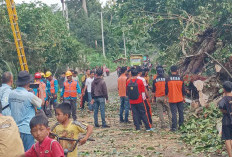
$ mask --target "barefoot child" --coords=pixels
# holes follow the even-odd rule
[[[60,137],[64,137],[74,139],[78,139],[79,133],[86,133],[85,137],[81,139],[79,143],[81,145],[85,144],[87,140],[92,133],[93,129],[93,126],[89,125],[83,124],[75,120],[76,121],[72,121],[70,118],[71,114],[71,107],[69,103],[61,103],[56,109],[56,116],[58,123],[53,127],[52,132],[56,134]],[[62,140],[64,141],[60,141],[61,144],[64,150],[65,149],[71,150],[75,144],[76,143],[72,141],[68,141]],[[77,147],[76,147],[73,152],[68,153],[68,157],[76,157],[77,155]]]
[[[48,137],[50,130],[50,129],[48,126],[48,121],[46,117],[42,115],[38,115],[34,117],[33,117],[31,121],[30,122],[31,133],[33,136],[37,141],[35,144],[33,144],[31,148],[23,155],[20,156],[23,157],[34,157],[38,156],[54,157],[64,157],[64,152],[61,146],[57,141],[52,139]]]

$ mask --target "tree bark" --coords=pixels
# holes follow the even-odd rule
[[[88,17],[88,13],[86,0],[82,0],[82,7],[87,15]]]
[[[216,33],[214,29],[209,28],[201,35],[199,35],[198,41],[193,44],[193,48],[190,50],[190,54],[192,55],[186,57],[182,64],[180,69],[182,74],[184,75],[189,74],[197,74],[201,73],[202,69],[203,68],[205,63],[206,63],[205,58],[208,57],[205,53],[206,51],[208,54],[212,54],[216,49]]]

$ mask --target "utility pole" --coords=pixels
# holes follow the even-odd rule
[[[63,17],[65,17],[65,7],[64,0],[61,0],[62,5],[62,9]]]
[[[104,30],[103,25],[103,19],[102,10],[101,13],[101,22],[102,36],[102,41],[103,55],[106,60],[105,51],[104,38],[104,32],[103,28]]]
[[[123,30],[123,35],[124,47],[125,59],[127,57],[126,44],[125,35]]]

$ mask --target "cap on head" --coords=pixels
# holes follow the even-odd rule
[[[45,75],[45,77],[49,77],[53,74],[49,71],[47,71]]]
[[[172,71],[170,72],[177,72],[178,68],[178,67],[174,65],[175,66],[171,66],[170,70]]]
[[[36,74],[35,72],[34,78],[37,79],[41,79],[42,77],[41,73],[37,72]]]
[[[164,74],[164,70],[162,66],[157,66],[156,69],[158,75],[160,75]]]
[[[66,77],[71,76],[72,76],[72,72],[71,71],[67,71],[65,74]]]
[[[231,92],[232,90],[232,83],[230,81],[226,81],[223,83],[223,87],[226,92]]]

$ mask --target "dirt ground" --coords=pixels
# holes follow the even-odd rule
[[[153,115],[153,119],[154,123],[155,131],[151,133],[145,131],[145,128],[142,128],[140,132],[135,131],[133,123],[131,113],[130,114],[129,119],[132,123],[130,124],[119,123],[119,99],[117,96],[116,92],[111,92],[109,98],[110,96],[110,103],[106,105],[106,119],[107,123],[111,127],[106,129],[100,128],[95,128],[91,137],[96,141],[89,141],[84,145],[78,147],[78,156],[87,156],[94,157],[109,156],[118,157],[118,156],[135,157],[184,157],[188,156],[193,157],[200,157],[205,155],[199,154],[193,154],[191,148],[186,146],[179,138],[178,133],[172,133],[167,130],[161,130],[159,125],[159,121],[157,116]],[[78,109],[77,113],[79,121],[93,125],[93,113],[88,113],[86,108],[83,110]],[[55,124],[55,119],[50,119],[51,124]],[[99,112],[99,124],[101,124],[101,117]],[[167,117],[165,114],[165,118],[167,121]],[[155,111],[152,113],[156,114]]]

